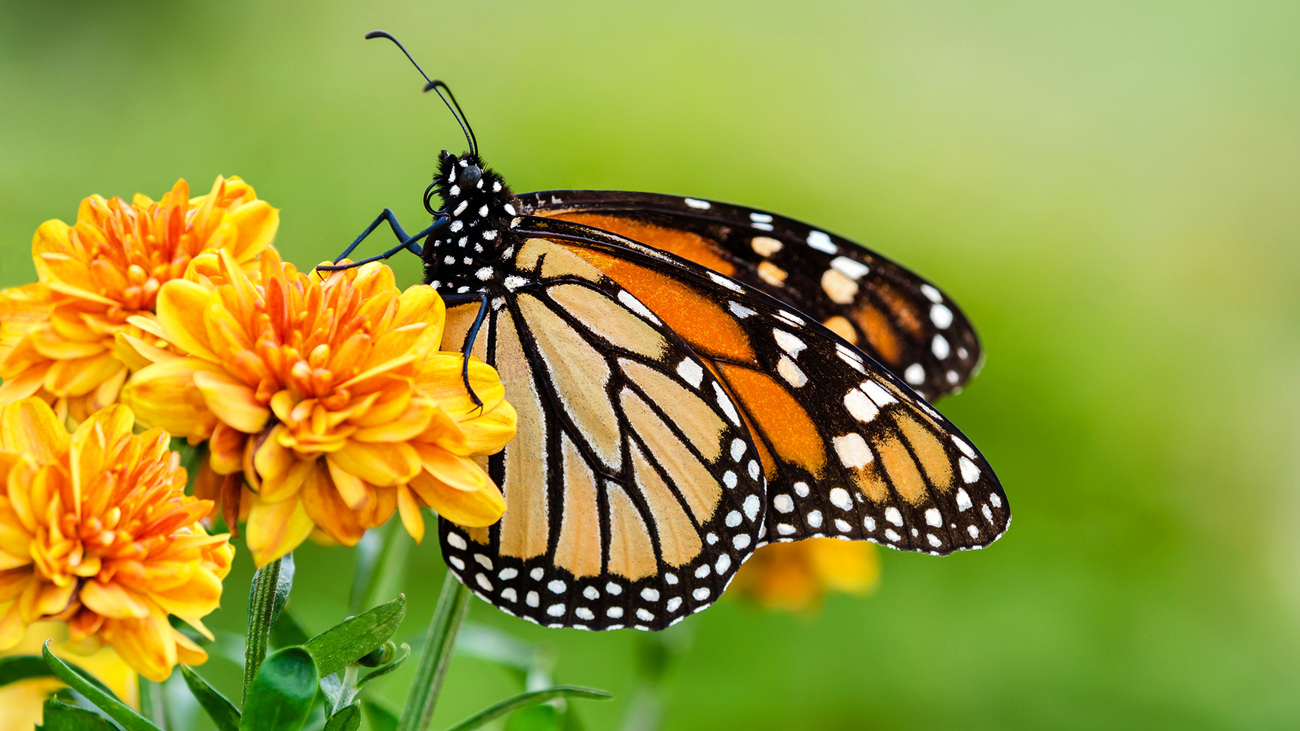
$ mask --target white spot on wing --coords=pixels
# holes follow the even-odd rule
[[[843,436],[833,437],[833,444],[836,452],[844,466],[850,468],[855,468],[864,466],[873,460],[873,455],[862,436],[857,433],[850,433]]]
[[[951,310],[942,304],[935,304],[931,306],[930,317],[933,323],[941,329],[945,329],[951,325],[954,319]]]
[[[711,204],[706,201],[690,198],[684,198],[683,201],[688,207],[699,210],[707,210],[711,208]]]
[[[734,301],[729,302],[729,310],[739,318],[743,319],[756,314],[757,312]]]
[[[914,386],[922,384],[925,380],[925,374],[924,367],[918,363],[914,363],[906,368],[903,375],[907,383]]]
[[[806,344],[800,339],[794,335],[783,330],[774,328],[773,335],[777,343],[782,349],[793,357],[797,357],[801,351],[806,348]]]
[[[821,231],[815,230],[810,232],[807,238],[808,245],[813,248],[824,253],[833,255],[838,253],[838,249],[828,235]]]
[[[711,271],[708,274],[709,278],[716,283],[734,292],[744,292],[743,288],[739,284],[724,276]]]
[[[852,259],[842,256],[838,256],[831,261],[831,267],[837,271],[853,280],[857,280],[869,273],[870,269],[867,265]]]
[[[795,363],[788,355],[782,355],[777,365],[777,371],[789,384],[797,388],[806,385],[808,379],[800,368]]]
[[[861,390],[853,389],[846,393],[844,400],[845,407],[854,418],[864,423],[872,421],[878,413],[878,407]]]
[[[740,420],[734,406],[721,387],[717,382],[713,382],[713,386],[718,406],[722,409],[729,419],[736,427],[740,427]]]
[[[656,317],[652,311],[626,290],[620,290],[618,294],[618,300],[626,306],[657,325],[661,324],[661,321]]]
[[[980,470],[972,461],[965,457],[959,459],[959,465],[963,480],[967,483],[972,483],[979,479],[980,474]]]
[[[701,366],[694,361],[688,358],[682,360],[677,367],[677,372],[682,378],[693,386],[699,388],[702,382],[703,370]]]

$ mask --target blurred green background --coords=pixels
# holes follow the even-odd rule
[[[440,148],[462,149],[461,134],[394,47],[361,39],[375,26],[397,33],[432,74],[451,82],[476,129],[484,156],[520,190],[580,187],[674,192],[762,206],[849,236],[922,272],[959,300],[984,337],[988,365],[964,394],[939,404],[996,467],[1016,513],[1011,533],[989,550],[942,559],[885,552],[880,590],[868,599],[833,597],[816,616],[769,615],[728,600],[672,631],[684,654],[666,678],[665,729],[1271,728],[1300,724],[1300,212],[1300,6],[1293,2],[800,2],[296,3],[235,0],[222,3],[3,3],[0,24],[0,287],[32,280],[30,236],[48,218],[72,219],[83,195],[163,194],[179,176],[204,192],[217,174],[241,175],[283,213],[278,245],[300,266],[333,256],[386,205],[412,228],[427,218],[419,202]],[[629,709],[643,636],[540,630],[474,601],[471,618],[558,651],[557,679],[612,689],[619,699],[580,709],[589,729],[617,728]],[[317,631],[346,614],[348,552],[315,547],[301,550],[292,610]],[[467,657],[453,662],[434,726],[443,728],[517,689],[509,674]],[[415,549],[406,633],[419,637],[442,577],[435,541]],[[243,555],[214,625],[240,631],[249,568]],[[208,667],[234,693],[235,667],[218,657]],[[416,261],[397,264],[406,282],[418,281]],[[399,697],[405,675],[383,688]]]

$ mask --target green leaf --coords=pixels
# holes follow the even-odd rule
[[[358,731],[362,717],[359,700],[352,703],[329,717],[324,727],[324,731]]]
[[[51,698],[44,702],[42,724],[35,727],[38,731],[117,731],[117,727],[102,717],[88,710],[64,703],[56,699]]]
[[[158,731],[158,727],[136,713],[100,687],[83,676],[52,653],[47,640],[42,649],[42,657],[55,676],[79,693],[128,731]]]
[[[396,731],[399,724],[398,711],[376,700],[362,699],[362,706],[372,731]]]
[[[35,678],[50,677],[53,673],[40,656],[32,655],[19,655],[0,658],[0,687],[12,683]]]
[[[0,688],[8,684],[30,679],[49,677],[57,677],[40,655],[16,655],[0,658]],[[116,700],[116,695],[101,681],[82,668],[76,665],[69,665],[71,669]]]
[[[222,694],[214,688],[204,679],[195,672],[185,665],[181,665],[180,670],[183,678],[191,693],[202,707],[219,731],[239,731],[241,712]]]
[[[253,679],[240,721],[240,731],[293,731],[302,727],[311,709],[318,683],[317,669],[311,655],[302,647],[289,647],[270,654],[261,665]]]
[[[288,553],[280,561],[280,568],[275,586],[270,621],[273,626],[277,622],[289,598],[295,572],[295,565],[292,553]]]
[[[287,565],[292,566],[292,556],[286,556],[269,563],[255,572],[251,583],[248,604],[248,629],[246,634],[244,668],[243,701],[247,700],[253,680],[267,653],[271,628],[288,595],[288,587],[282,585],[280,578],[282,566]],[[291,568],[288,573],[290,580],[293,572]]]
[[[563,726],[563,713],[554,706],[542,704],[521,709],[510,715],[505,726],[505,731],[560,731]]]
[[[356,683],[356,687],[359,689],[369,682],[385,675],[397,669],[409,657],[410,651],[410,647],[406,643],[402,643],[393,658],[388,662],[369,673],[363,677]]]
[[[399,595],[396,599],[376,607],[362,614],[348,619],[307,641],[304,646],[316,661],[318,671],[322,677],[335,673],[381,646],[388,640],[400,625],[404,617],[405,607],[405,595]]]
[[[543,703],[561,697],[583,698],[597,700],[606,700],[612,697],[610,693],[601,690],[572,686],[557,686],[548,689],[521,694],[497,703],[480,713],[453,727],[450,731],[467,731],[478,728],[489,722],[506,715],[518,709]]]

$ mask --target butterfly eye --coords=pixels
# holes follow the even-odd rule
[[[482,176],[482,169],[476,165],[470,165],[462,169],[459,175],[459,183],[462,188],[468,188],[472,187],[478,183]]]

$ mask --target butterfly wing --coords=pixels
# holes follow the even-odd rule
[[[468,529],[440,520],[443,556],[465,585],[502,610],[548,626],[661,629],[714,602],[755,547],[762,529],[765,484],[753,456],[756,450],[730,398],[701,358],[639,300],[560,244],[537,237],[513,247],[495,282],[491,306],[473,347],[475,354],[496,367],[518,416],[518,433],[502,452],[487,459],[486,468],[506,497],[507,508],[500,522],[488,529]],[[462,343],[480,306],[476,303],[448,310],[446,342]]]
[[[1006,496],[988,463],[960,432],[898,378],[819,323],[770,296],[673,255],[605,231],[563,220],[523,217],[515,231],[559,242],[644,304],[689,346],[738,405],[760,459],[747,465],[753,475],[768,478],[765,540],[788,541],[826,535],[874,541],[890,547],[938,554],[983,547],[1003,535],[1011,519]]]
[[[672,253],[752,286],[807,314],[904,379],[907,384],[930,400],[958,391],[980,368],[982,354],[977,336],[966,317],[949,297],[913,272],[853,242],[791,219],[762,211],[711,201],[654,194],[614,191],[544,191],[520,196],[525,212],[590,225]]]

